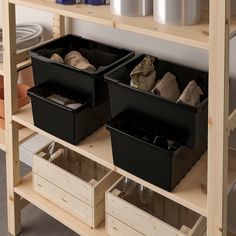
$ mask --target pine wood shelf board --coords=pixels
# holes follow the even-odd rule
[[[113,161],[111,144],[109,132],[104,127],[95,132],[87,138],[77,146],[76,146],[54,136],[34,126],[32,111],[30,104],[21,109],[17,114],[12,117],[13,120],[47,137],[69,148],[74,151],[79,153],[89,158],[90,159],[100,163],[101,164],[114,171],[114,166]]]
[[[85,224],[75,217],[56,205],[52,202],[41,196],[41,195],[34,191],[32,183],[32,174],[30,173],[21,179],[21,181],[20,185],[14,188],[15,193],[17,193],[17,194],[31,203],[63,224],[68,227],[75,232],[82,236],[105,236],[107,235],[105,231],[105,226],[104,221],[98,228],[94,229],[90,228],[89,226]]]
[[[25,128],[20,129],[19,134],[19,142],[21,142],[28,138],[30,136],[34,133],[34,131],[28,128],[24,127]],[[5,138],[5,130],[1,129],[0,130],[0,148],[2,151],[6,151]]]
[[[88,21],[107,26],[141,34],[165,40],[185,45],[204,49],[208,49],[208,35],[209,30],[208,19],[205,19],[205,15],[198,25],[190,26],[182,27],[184,26],[168,26],[156,23],[153,19],[153,16],[141,17],[121,17],[112,15],[110,12],[109,6],[90,6],[82,4],[66,6],[58,4],[56,4],[54,0],[10,0],[9,2],[20,5],[36,9],[77,19]]]
[[[4,75],[3,70],[3,63],[0,63],[0,75]]]

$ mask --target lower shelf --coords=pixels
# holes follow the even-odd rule
[[[98,228],[94,229],[91,228],[87,225],[83,223],[75,217],[70,214],[66,212],[61,208],[56,205],[52,202],[43,197],[36,192],[34,191],[32,183],[32,175],[31,173],[21,179],[21,182],[19,186],[15,187],[15,192],[23,198],[54,218],[81,236],[105,236],[107,235],[105,229],[105,223],[103,222]]]
[[[111,142],[109,132],[106,131],[104,127],[94,133],[77,146],[68,143],[34,126],[31,106],[29,105],[19,110],[19,112],[12,117],[13,120],[67,147],[117,172],[122,175],[126,176],[135,181],[172,200],[206,217],[207,215],[207,196],[206,192],[207,180],[207,155],[204,155],[172,192],[168,192],[141,179],[117,167],[113,164]],[[229,192],[232,187],[236,178],[236,150],[229,150],[229,174],[228,186]]]
[[[25,128],[20,129],[19,134],[19,142],[23,141],[24,140],[28,137],[32,135],[34,132],[34,131],[30,129],[25,127]],[[0,148],[2,151],[6,151],[5,135],[5,130],[1,129],[0,130]]]

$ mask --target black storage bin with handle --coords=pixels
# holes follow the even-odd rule
[[[91,109],[91,98],[87,97],[78,96],[78,94],[70,90],[64,88],[53,83],[48,82],[38,85],[28,90],[28,94],[31,98],[32,107],[33,113],[34,125],[43,130],[51,134],[68,142],[73,144],[77,144],[93,132],[106,123],[109,118],[109,107],[108,102],[100,106],[96,109]],[[53,94],[59,95],[65,97],[74,101],[81,104],[81,106],[75,109],[66,106],[54,101],[49,98]]]
[[[110,122],[106,125],[111,134],[113,157],[114,164],[119,167],[151,183],[168,191],[172,191],[175,187],[201,156],[204,152],[207,146],[203,144],[195,148],[191,149],[183,145],[186,136],[182,130],[159,121],[132,111],[125,111],[117,116]]]
[[[110,103],[111,107],[111,116],[114,117],[127,109],[131,109],[137,111],[185,130],[187,137],[185,141],[185,144],[190,147],[195,147],[207,142],[207,128],[208,106],[208,74],[205,72],[159,59],[156,60],[154,65],[157,73],[157,78],[161,79],[165,73],[170,72],[175,75],[179,86],[180,91],[181,93],[190,81],[195,80],[204,92],[204,96],[202,96],[200,104],[196,106],[192,106],[185,104],[176,102],[156,95],[150,92],[145,92],[130,86],[130,79],[131,81],[130,73],[134,68],[137,65],[142,61],[145,55],[141,55],[126,62],[106,74],[105,79],[108,83]]]
[[[104,81],[103,75],[117,65],[134,56],[134,52],[124,49],[111,46],[73,35],[67,35],[40,46],[34,49],[30,52],[31,56],[35,84],[37,85],[47,81],[55,82],[69,89],[73,89],[86,96],[92,97],[92,106],[95,108],[108,100],[108,96],[107,85]],[[53,54],[55,53],[59,54],[63,59],[68,52],[77,50],[96,68],[96,72],[91,72],[84,70],[77,69],[77,68],[56,62],[50,59]]]

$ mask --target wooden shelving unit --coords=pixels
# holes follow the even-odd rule
[[[113,16],[109,10],[109,6],[101,6],[97,7],[82,5],[64,6],[55,4],[53,0],[4,0],[4,43],[5,48],[4,61],[4,69],[6,90],[5,94],[7,126],[7,148],[8,212],[8,224],[9,232],[13,235],[17,235],[21,229],[20,220],[21,198],[24,198],[61,222],[82,236],[106,235],[104,224],[98,229],[93,230],[68,213],[35,192],[32,187],[32,179],[31,174],[21,179],[19,174],[18,135],[16,123],[20,123],[29,129],[44,135],[93,160],[152,189],[162,195],[207,217],[207,236],[225,236],[227,229],[226,215],[227,203],[227,195],[236,178],[236,151],[228,148],[228,135],[236,128],[236,114],[235,110],[229,117],[229,41],[236,33],[236,21],[234,17],[230,20],[230,0],[210,0],[210,17],[204,13],[200,24],[193,26],[184,27],[160,25],[153,21],[152,17],[133,18]],[[209,54],[209,122],[208,153],[204,155],[180,183],[173,192],[169,193],[113,165],[110,137],[108,132],[103,127],[77,146],[68,143],[34,126],[31,107],[30,105],[18,110],[16,102],[16,65],[18,60],[14,42],[15,34],[15,5],[20,5],[45,11],[55,14],[53,28],[55,36],[64,35],[64,16],[88,21],[118,29],[125,30],[184,45],[207,50]]]

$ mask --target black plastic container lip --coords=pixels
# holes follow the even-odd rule
[[[136,88],[112,78],[112,74],[114,73],[121,68],[125,66],[131,62],[138,59],[142,57],[144,57],[144,55],[138,55],[128,60],[110,71],[104,75],[104,78],[105,82],[109,83],[118,84],[127,89],[130,90],[134,91],[138,93],[145,94],[145,95],[159,99],[160,99],[164,102],[168,103],[172,102],[171,103],[177,104],[185,109],[192,111],[201,111],[201,107],[207,105],[208,103],[208,97],[205,98],[200,104],[193,106],[188,104],[182,103],[181,102],[177,103],[169,99],[164,97],[158,96],[150,92],[146,92]],[[185,67],[186,68],[191,69],[207,74],[207,72],[202,72],[202,71],[189,66],[187,66],[180,64],[175,63],[176,65]],[[159,58],[155,58],[158,60],[159,60]],[[164,61],[166,60],[161,60]]]
[[[131,54],[134,54],[134,52],[125,48],[118,47],[112,46],[108,44],[103,43],[96,41],[84,38],[83,37],[71,34],[67,34],[67,35],[61,37],[50,41],[51,42],[46,42],[37,47],[36,47],[30,51],[30,56],[34,55],[38,58],[43,61],[52,63],[65,68],[70,69],[68,70],[78,71],[82,73],[87,74],[96,75],[102,73],[106,73],[109,69],[110,68],[124,60],[126,60],[126,58],[130,58]],[[41,55],[37,52],[40,50],[45,48],[44,47],[54,43],[55,42],[61,40],[63,40],[63,38],[67,38],[68,37],[76,37],[76,38],[88,41],[92,43],[100,44],[100,45],[115,49],[124,51],[128,54],[124,56],[123,56],[119,59],[118,59],[109,65],[105,66],[101,66],[94,72],[76,68],[68,65],[59,63],[52,60],[51,59]]]
[[[49,96],[44,96],[41,94],[39,94],[38,88],[44,89],[57,87],[57,89],[58,91],[60,87],[59,86],[54,84],[54,83],[49,82],[45,82],[29,89],[27,92],[28,96],[33,96],[42,100],[48,103],[58,107],[63,108],[63,109],[73,113],[77,113],[90,106],[92,99],[90,98],[80,97],[79,95],[77,96],[74,95],[75,101],[81,103],[81,105],[79,108],[75,109],[73,109],[64,105],[58,103],[47,98]],[[48,89],[49,95],[53,89],[52,89],[49,91]],[[56,92],[54,93],[59,94],[61,93],[56,93]],[[63,90],[65,90],[64,88]]]
[[[139,113],[132,111],[125,111],[120,114],[119,114],[110,121],[109,122],[108,121],[106,126],[107,130],[115,132],[125,136],[129,138],[130,139],[135,140],[155,150],[156,150],[172,155],[172,153],[176,152],[183,144],[186,137],[185,136],[184,131],[178,128],[168,125],[163,122],[158,121],[161,126],[170,129],[174,128],[176,132],[179,136],[181,133],[181,137],[179,138],[178,139],[177,144],[174,150],[169,150],[165,148],[161,147],[150,142],[144,140],[135,136],[116,127],[117,125],[116,126],[117,121],[124,118],[127,114],[130,114],[135,120],[135,117],[140,116],[144,117],[146,118],[148,122],[153,122],[153,119],[146,117]],[[171,134],[175,136],[177,135],[175,134]],[[157,120],[154,121],[157,122]]]

